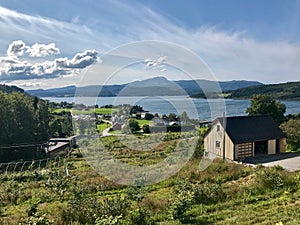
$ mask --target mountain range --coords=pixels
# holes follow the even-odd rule
[[[117,85],[91,85],[82,87],[70,86],[60,88],[46,89],[28,90],[27,93],[40,97],[74,97],[72,96],[91,97],[99,96],[103,97],[124,96],[167,96],[192,95],[200,93],[207,93],[234,90],[251,86],[263,85],[262,83],[255,81],[238,80],[228,81],[219,81],[221,82],[206,80],[183,80],[171,81],[163,77],[160,76],[140,81],[135,81],[130,83]]]

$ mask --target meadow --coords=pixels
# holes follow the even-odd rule
[[[260,166],[255,168],[239,164],[216,159],[206,170],[200,171],[199,166],[202,156],[202,137],[200,137],[195,150],[189,161],[183,166],[179,172],[169,178],[158,183],[144,186],[142,182],[134,186],[128,186],[115,183],[95,172],[89,163],[82,156],[85,150],[75,149],[69,154],[65,156],[65,162],[59,165],[55,162],[46,168],[39,170],[31,170],[15,173],[4,173],[0,175],[0,224],[113,224],[117,225],[132,224],[158,224],[165,225],[196,224],[300,224],[300,172],[285,172],[281,167],[267,168]],[[111,136],[102,138],[101,142],[114,158],[123,161],[130,165],[149,165],[157,163],[169,157],[180,144],[181,150],[188,148],[188,143],[181,143],[182,135],[174,133],[168,133],[162,138],[157,134],[127,138],[125,142],[117,137]],[[150,151],[144,151],[138,148],[147,139],[149,143],[160,142]],[[185,133],[184,138],[192,137],[196,133]],[[97,146],[95,142],[88,146]]]

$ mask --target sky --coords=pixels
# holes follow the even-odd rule
[[[300,80],[300,1],[292,0],[287,1],[275,0],[209,0],[164,0],[128,0],[124,1],[116,0],[66,0],[62,1],[56,0],[0,0],[0,83],[19,86],[25,89],[51,88],[72,85],[80,86],[90,84],[124,83],[156,76],[164,76],[171,80],[186,79],[235,80],[255,80],[265,83],[278,83]],[[187,64],[192,75],[183,70]]]

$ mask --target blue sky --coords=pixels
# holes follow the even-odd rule
[[[180,45],[196,53],[214,74],[214,79],[221,80],[256,80],[266,83],[276,83],[290,81],[298,81],[300,76],[300,1],[258,0],[223,0],[191,0],[187,1],[179,0],[152,1],[140,0],[115,1],[71,0],[60,1],[56,0],[0,0],[0,82],[18,85],[26,89],[58,87],[74,84],[78,84],[84,75],[83,71],[95,63],[103,63],[102,72],[109,66],[116,63],[112,60],[104,63],[96,58],[116,47],[132,42],[148,40],[164,41]],[[118,82],[123,83],[136,79],[140,79],[148,77],[119,75]],[[162,57],[165,53],[152,50],[152,56]],[[167,78],[179,79],[179,75],[172,77],[170,69]],[[136,70],[132,68],[126,72],[134,74]],[[207,76],[199,76],[199,79],[211,79]]]

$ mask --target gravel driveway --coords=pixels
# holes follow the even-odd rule
[[[244,163],[249,164],[256,165],[260,164],[264,166],[269,167],[273,166],[278,165],[289,171],[295,171],[300,170],[300,154],[298,153],[281,153],[283,154],[269,155],[259,156],[251,158],[245,159]]]

